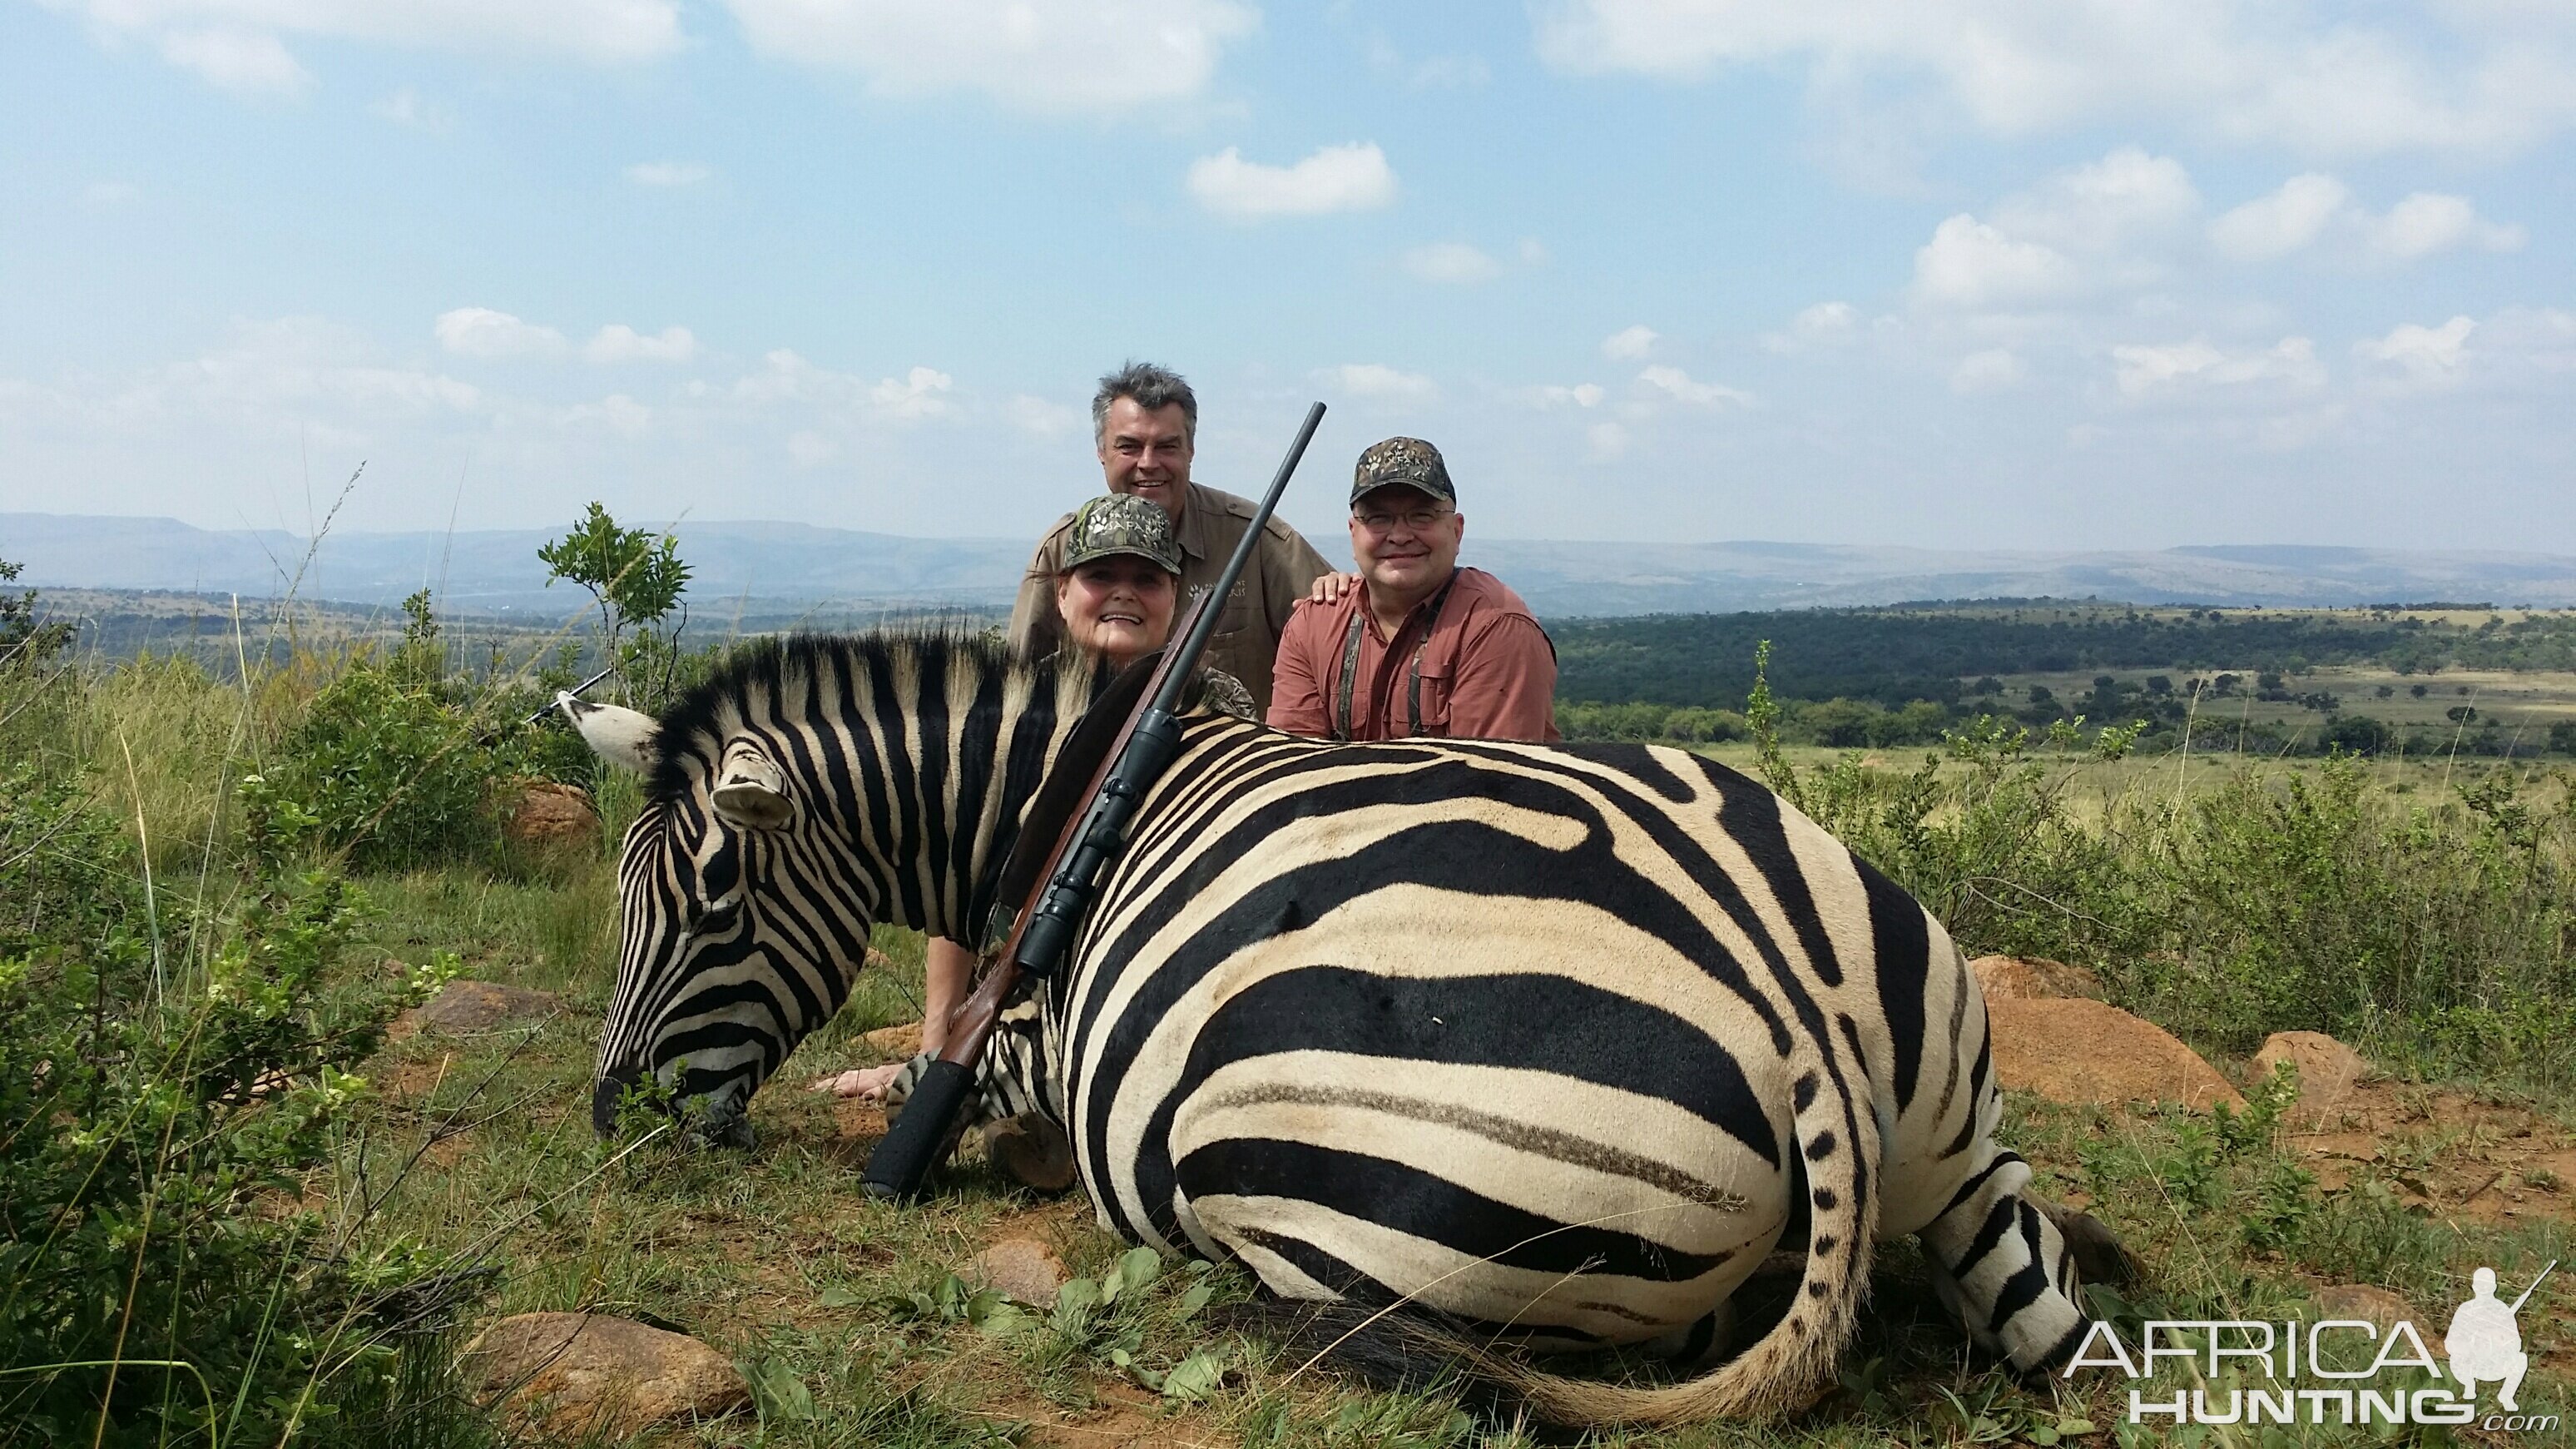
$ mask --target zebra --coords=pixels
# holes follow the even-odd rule
[[[2074,1254],[2021,1159],[1996,1139],[2001,1107],[1981,997],[1959,951],[1921,905],[1767,788],[1716,762],[1675,749],[1434,740],[1333,745],[1193,711],[1177,761],[1152,790],[1062,969],[1042,983],[1017,1072],[1038,1077],[1022,1094],[1062,1125],[1101,1226],[1131,1241],[1243,1264],[1280,1299],[1421,1309],[1468,1373],[1561,1425],[1673,1424],[1803,1407],[1833,1383],[1879,1239],[1918,1234],[1939,1288],[1979,1345],[2027,1375],[2065,1361],[2086,1329]],[[718,1139],[746,1142],[749,1097],[845,998],[874,922],[972,939],[1025,803],[1105,678],[1077,661],[1026,662],[973,637],[890,633],[747,645],[660,718],[586,705],[580,721],[595,747],[647,772],[647,801],[622,845],[620,970],[602,1039],[593,1114],[606,1132],[625,1088],[652,1076]],[[1562,1377],[1458,1335],[1549,1350],[1674,1341],[1702,1327],[1775,1246],[1804,1251],[1795,1299],[1782,1320],[1725,1365],[1661,1388]]]

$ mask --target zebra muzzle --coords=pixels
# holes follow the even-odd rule
[[[604,1138],[616,1132],[621,1106],[629,1089],[642,1079],[640,1070],[630,1067],[620,1067],[606,1073],[595,1083],[592,1117],[595,1132]]]

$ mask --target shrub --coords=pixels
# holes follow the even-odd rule
[[[2455,787],[2455,802],[2401,813],[2370,797],[2364,765],[2346,753],[2304,772],[2238,765],[2205,789],[2126,793],[2080,813],[2065,798],[2084,737],[2061,721],[2039,742],[2017,724],[1988,717],[1948,733],[1944,749],[1908,775],[1865,769],[1855,755],[1822,769],[1799,770],[1778,753],[1778,710],[1759,686],[1748,713],[1769,783],[1923,901],[1971,954],[1993,951],[2074,961],[2099,971],[2115,998],[2206,1047],[2241,1054],[2274,1030],[2323,1029],[2421,1067],[2559,1079],[2576,1067],[2576,803],[2543,810],[2507,766]],[[2134,732],[2105,729],[2089,743],[2095,758],[2124,753]]]
[[[401,675],[362,653],[314,697],[308,713],[286,740],[279,786],[310,809],[319,839],[359,870],[395,869],[442,859],[488,853],[498,839],[490,798],[506,762],[476,735],[470,715],[446,703],[435,689],[407,688]]]
[[[383,1019],[436,979],[328,985],[360,903],[337,876],[291,870],[287,844],[304,817],[256,777],[244,783],[246,887],[233,910],[203,921],[152,909],[131,843],[67,781],[22,764],[0,791],[0,1151],[0,1360],[16,1372],[0,1383],[0,1438],[12,1443],[170,1444],[209,1441],[271,1443],[348,1405],[381,1404],[398,1353],[377,1331],[386,1293],[422,1285],[400,1252],[370,1265],[340,1261],[310,1215],[293,1209],[299,1174],[327,1159],[332,1121],[365,1084],[340,1069],[372,1048]]]

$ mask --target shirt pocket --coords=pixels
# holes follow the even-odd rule
[[[1427,659],[1422,660],[1419,678],[1419,729],[1413,732],[1423,736],[1448,736],[1451,732],[1454,659]],[[1391,702],[1390,721],[1398,730],[1403,729],[1408,718],[1413,687],[1410,663],[1394,682],[1399,696]]]
[[[1246,580],[1238,580],[1234,588],[1218,608],[1217,617],[1211,637],[1212,644],[1218,641],[1233,642],[1254,624],[1248,596],[1250,591]]]

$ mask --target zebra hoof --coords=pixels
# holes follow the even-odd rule
[[[983,1133],[992,1165],[1000,1173],[1022,1185],[1045,1193],[1061,1193],[1075,1186],[1076,1174],[1069,1141],[1062,1129],[1038,1114],[1027,1113],[988,1125]]]

